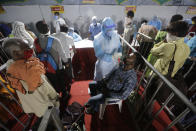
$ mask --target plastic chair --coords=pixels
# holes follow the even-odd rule
[[[122,106],[122,102],[123,100],[112,98],[107,98],[106,97],[105,102],[104,104],[100,104],[99,111],[99,119],[103,120],[101,119],[103,119],[105,109],[107,105],[109,105],[118,104],[119,108],[120,113],[121,112]]]

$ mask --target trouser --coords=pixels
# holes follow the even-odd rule
[[[59,82],[58,75],[55,73],[48,73],[47,71],[46,75],[54,89],[56,90],[56,92],[60,93],[61,92],[61,88],[59,86]]]
[[[73,77],[73,73],[72,66],[71,58],[69,58],[67,63],[65,63],[65,70],[64,68],[65,78],[64,76],[65,80],[66,84],[65,82],[67,90],[70,91],[72,81]]]
[[[50,81],[53,87],[56,91],[56,92],[61,93],[62,93],[62,95],[60,99],[60,112],[63,113],[68,103],[68,101],[70,97],[69,91],[66,88],[66,84],[65,80],[63,76],[64,76],[64,72],[61,70],[62,71],[57,71],[57,73],[55,74],[50,73],[46,73],[46,75]]]
[[[105,97],[102,93],[96,94],[98,93],[97,89],[98,91],[98,87],[96,82],[94,81],[89,83],[89,87],[91,92],[91,96],[87,103],[89,106],[90,104],[90,106],[93,110],[98,111],[99,109],[99,105],[104,103],[105,99]]]

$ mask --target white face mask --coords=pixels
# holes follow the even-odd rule
[[[127,17],[125,17],[125,25],[127,25],[131,23],[132,21],[132,19]]]
[[[178,37],[173,35],[169,33],[167,33],[166,38],[167,42],[170,42],[175,41],[179,38]]]

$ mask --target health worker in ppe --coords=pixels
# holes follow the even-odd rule
[[[153,16],[153,19],[148,22],[148,25],[150,25],[154,26],[157,30],[161,30],[162,24],[162,23],[158,18],[157,16]]]
[[[97,60],[95,66],[94,80],[97,81],[101,80],[102,79],[114,69],[118,67],[118,61],[115,57],[115,55],[122,51],[122,49],[119,36],[117,33],[117,31],[115,29],[116,26],[113,21],[110,17],[105,17],[102,23],[101,29],[101,33],[95,36],[93,43],[94,47],[95,55],[97,58]]]
[[[68,30],[68,35],[72,37],[75,43],[76,42],[83,40],[82,39],[80,35],[78,35],[75,31],[74,33],[74,28],[72,27],[71,26]]]
[[[97,17],[95,16],[92,17],[92,22],[89,27],[89,30],[90,40],[94,40],[94,36],[101,32],[101,24],[97,22]]]

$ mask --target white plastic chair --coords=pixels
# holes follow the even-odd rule
[[[109,105],[118,104],[119,108],[120,113],[121,112],[122,106],[122,102],[123,100],[112,98],[107,98],[106,97],[105,102],[104,104],[100,104],[99,111],[99,119],[103,120],[101,119],[103,119],[105,109],[107,105]]]

